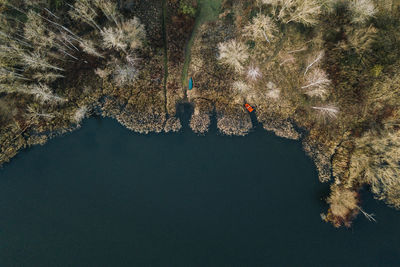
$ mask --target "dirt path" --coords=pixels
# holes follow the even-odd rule
[[[194,27],[190,38],[186,46],[185,53],[185,58],[184,65],[182,71],[182,81],[181,79],[183,89],[185,94],[186,99],[186,92],[188,85],[188,71],[191,59],[191,48],[193,44],[199,28],[204,22],[212,21],[217,19],[220,11],[222,0],[199,0],[199,8]]]

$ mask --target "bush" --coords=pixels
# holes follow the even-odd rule
[[[196,13],[196,8],[192,1],[188,0],[181,0],[180,3],[179,9],[181,13],[188,16],[195,17]]]

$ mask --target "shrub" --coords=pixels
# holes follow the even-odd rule
[[[195,17],[196,13],[196,9],[194,5],[191,2],[193,1],[189,0],[181,0],[179,6],[179,10],[182,14],[187,15],[193,17]]]

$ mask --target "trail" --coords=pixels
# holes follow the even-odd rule
[[[194,27],[190,38],[186,46],[185,51],[185,59],[183,68],[182,73],[182,85],[186,99],[186,90],[188,86],[188,71],[191,59],[191,49],[198,31],[199,27],[205,22],[212,21],[217,19],[220,11],[222,0],[199,0],[198,9]]]

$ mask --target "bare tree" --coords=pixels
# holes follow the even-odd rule
[[[126,64],[121,66],[117,65],[115,69],[113,79],[116,85],[120,86],[125,85],[134,81],[135,81],[139,72],[137,68],[135,66],[128,64]]]
[[[101,34],[103,38],[103,47],[109,49],[115,48],[115,49],[123,51],[126,51],[127,45],[124,41],[124,34],[122,30],[114,27],[110,27],[105,29],[101,32]]]
[[[248,50],[247,52],[247,47],[243,44],[233,39],[232,40],[222,43],[218,43],[219,55],[218,60],[223,64],[225,64],[231,67],[236,71],[238,72],[242,72],[244,68],[244,64],[249,57]]]
[[[362,214],[370,221],[376,222],[375,215],[376,214],[370,213],[368,213],[364,211],[361,207],[358,207],[359,211],[361,211]]]
[[[125,57],[126,62],[131,65],[136,65],[140,60],[140,58],[137,58],[135,54],[133,53],[129,53],[131,54],[127,54]]]
[[[55,115],[54,114],[45,112],[36,105],[29,105],[27,109],[27,116],[30,121],[35,120],[39,118],[42,118],[46,120],[49,120],[55,117]]]
[[[259,13],[257,16],[252,19],[251,23],[244,27],[243,31],[245,36],[249,37],[255,40],[264,40],[270,43],[274,37],[278,30],[275,24],[270,17],[267,16],[263,14]]]
[[[103,58],[103,57],[97,50],[94,45],[93,41],[91,40],[82,40],[79,44],[83,51],[88,54],[96,57],[100,57]]]
[[[117,10],[117,6],[115,2],[112,0],[94,0],[93,2],[96,7],[100,9],[107,18],[108,20],[113,21],[118,27],[118,23],[117,19],[120,14],[119,13]]]
[[[17,83],[9,84],[5,83],[0,85],[0,92],[7,93],[7,94],[16,93],[23,94],[32,95],[42,103],[55,104],[63,103],[69,100],[54,94],[51,90],[47,85],[41,83],[28,85],[21,83]]]
[[[46,28],[44,24],[42,19],[38,16],[36,14],[34,11],[29,11],[27,14],[27,21],[24,25],[24,37],[35,45],[35,47],[40,49],[42,47],[46,46],[50,46],[53,44],[54,40],[54,36],[48,36],[46,32]]]
[[[306,78],[307,84],[301,87],[304,91],[305,89],[305,94],[306,94],[312,97],[319,97],[323,99],[325,99],[328,94],[328,87],[331,83],[326,74],[323,70],[319,69],[315,69],[306,76]]]
[[[349,4],[350,11],[352,12],[352,22],[355,23],[363,23],[367,22],[370,18],[374,16],[376,12],[375,6],[372,0],[351,0]]]
[[[318,24],[318,17],[321,12],[321,5],[320,1],[316,0],[261,0],[261,4],[270,5],[274,8],[273,13],[275,17],[285,23],[294,22],[301,23],[308,26],[312,26]]]
[[[259,67],[252,65],[248,68],[247,73],[247,78],[254,81],[257,80],[262,77],[262,74],[259,68]]]
[[[272,89],[267,91],[266,96],[268,98],[275,99],[279,99],[280,95],[280,89],[276,88],[274,88]]]
[[[324,56],[324,51],[319,51],[317,55],[312,55],[307,61],[307,66],[305,70],[304,75],[306,75],[310,68],[316,65],[321,62],[321,61]]]
[[[22,62],[29,68],[34,69],[38,69],[43,70],[50,69],[62,71],[64,70],[47,62],[46,58],[38,52],[29,53],[31,52],[26,52],[20,55],[22,58]]]
[[[46,85],[42,84],[38,83],[40,84],[34,84],[30,86],[30,94],[34,95],[37,99],[44,103],[48,103],[53,104],[62,103],[67,101],[68,100],[64,98],[56,95],[52,93],[51,89]]]
[[[84,42],[80,38],[78,39],[68,33],[64,32],[65,31],[60,31],[60,33],[58,37],[60,41],[64,43],[65,46],[72,50],[74,50],[78,52],[80,51],[78,48],[74,43],[79,42]]]
[[[299,0],[295,1],[291,0],[286,0],[287,6],[285,7],[286,11],[282,13],[286,13],[290,14],[288,17],[287,23],[292,22],[296,22],[304,24],[310,26],[316,25],[318,22],[318,17],[321,12],[321,6],[319,2],[315,0]],[[294,10],[292,8],[291,2],[296,2],[297,5]]]
[[[134,50],[140,48],[142,45],[146,35],[145,32],[144,25],[140,23],[139,19],[135,18],[124,22],[123,21],[121,27],[110,27],[105,29],[101,32],[103,39],[103,46],[108,49],[112,48],[116,48],[118,50],[123,51],[127,54],[127,49]]]
[[[257,0],[259,4],[270,5],[274,5],[274,6],[278,5],[281,0]]]
[[[325,118],[329,118],[336,119],[339,112],[339,110],[337,107],[330,105],[326,105],[322,106],[314,106],[311,108],[319,112],[320,116],[324,117]]]
[[[62,78],[66,76],[52,72],[38,72],[32,75],[33,78],[40,82],[44,82],[49,83],[53,82],[59,78]]]
[[[130,49],[133,50],[140,48],[146,38],[146,34],[144,25],[143,25],[137,17],[133,17],[135,18],[123,22],[121,27],[124,33],[125,37],[125,41]]]
[[[324,13],[328,13],[328,14],[333,12],[337,7],[341,2],[342,4],[342,0],[324,0],[320,1],[321,5],[321,8]]]
[[[250,89],[250,86],[245,83],[246,82],[241,81],[237,81],[233,83],[233,87],[235,90],[237,92],[241,94],[247,93]]]
[[[87,0],[76,0],[74,6],[68,4],[71,8],[70,12],[69,10],[69,15],[70,15],[72,19],[85,22],[94,28],[99,30],[100,31],[102,30],[96,22],[95,19],[98,15],[95,10],[91,7],[91,3]]]
[[[293,63],[292,64],[296,62],[296,58],[291,54],[293,53],[280,53],[281,64],[280,62],[279,66],[282,66],[289,63]]]
[[[25,77],[24,75],[19,73],[14,69],[7,69],[6,67],[2,67],[1,69],[0,67],[0,82],[12,82],[17,80],[21,81],[22,80],[29,81],[30,79]]]

